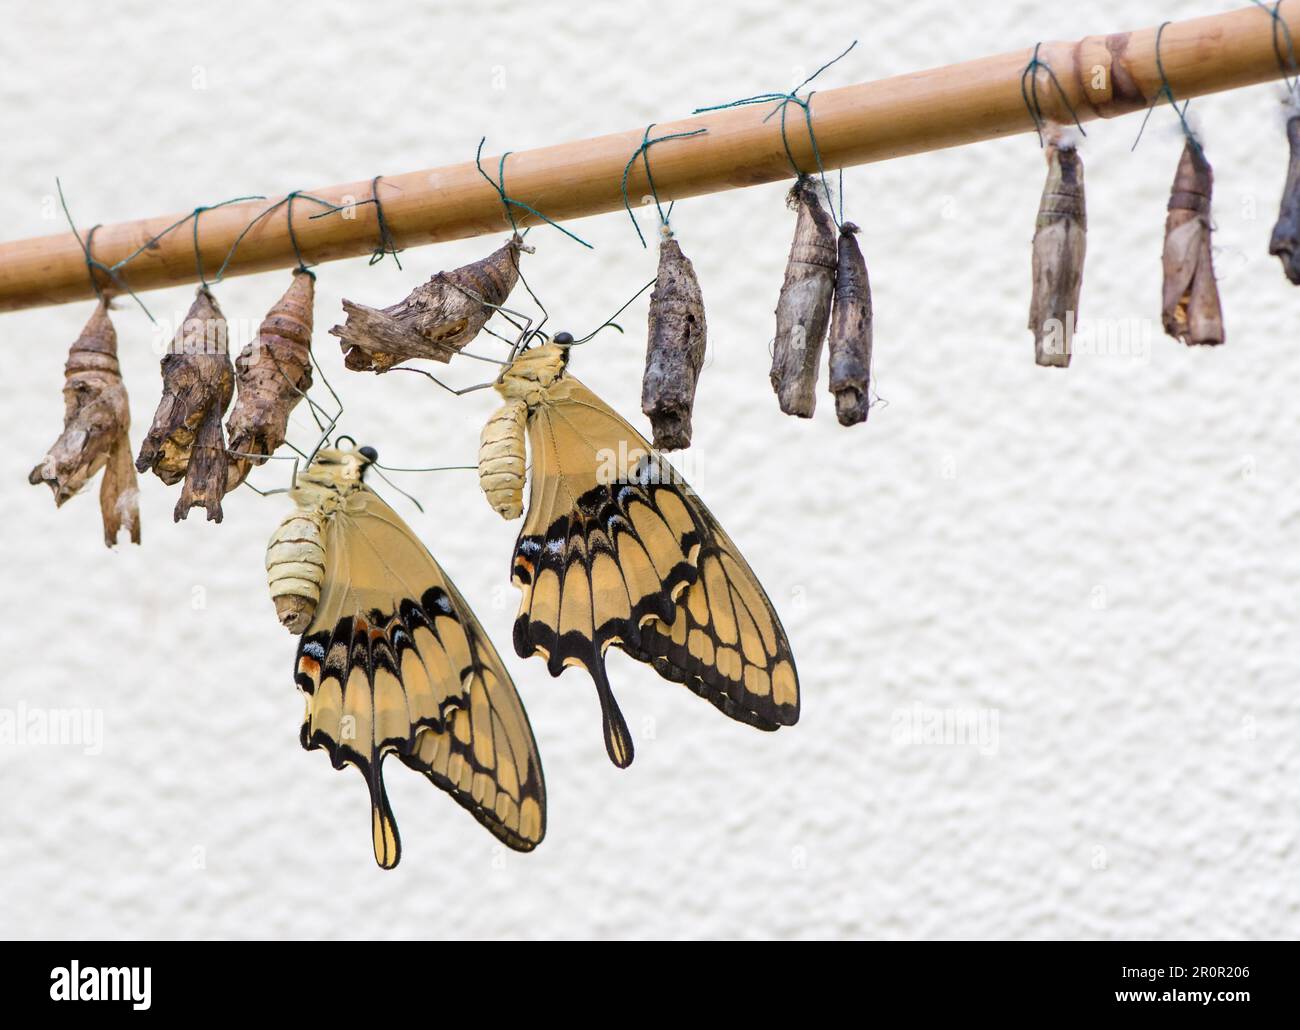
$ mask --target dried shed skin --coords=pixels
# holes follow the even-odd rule
[[[1086,213],[1083,168],[1077,149],[1052,142],[1046,148],[1048,172],[1037,217],[1032,252],[1032,291],[1028,325],[1034,336],[1036,364],[1048,367],[1068,367],[1071,358],[1073,333],[1076,324],[1086,248]]]
[[[290,414],[312,385],[311,342],[313,323],[314,277],[306,271],[295,272],[291,285],[262,322],[257,338],[246,346],[235,362],[237,397],[227,424],[231,468],[226,489],[232,489],[244,480],[252,466],[260,465],[284,443]]]
[[[836,229],[832,220],[819,201],[811,183],[801,178],[790,192],[788,203],[797,209],[797,223],[776,312],[776,333],[770,378],[783,412],[810,419],[815,411],[815,394],[821,352],[831,313],[837,257]]]
[[[707,329],[701,290],[691,262],[682,252],[679,243],[670,236],[661,241],[657,278],[649,307],[649,327],[641,409],[651,419],[654,447],[666,451],[689,447],[692,435],[692,413],[698,378],[705,358]]]
[[[63,431],[43,459],[28,475],[32,485],[46,484],[52,489],[57,507],[81,490],[98,471],[103,470],[100,493],[100,504],[106,546],[113,547],[124,527],[133,543],[141,543],[138,503],[138,484],[130,456],[128,400],[117,358],[117,340],[106,299],[101,301],[77,340],[72,344],[65,367],[65,414]]]
[[[869,280],[865,260],[857,240],[858,226],[845,222],[840,230],[833,310],[829,339],[830,389],[835,398],[837,417],[842,426],[850,426],[863,422],[868,418],[870,373],[872,342],[872,307]]]
[[[1300,285],[1300,113],[1295,113],[1294,109],[1286,123],[1286,130],[1290,151],[1288,170],[1278,218],[1272,233],[1269,253],[1280,258],[1285,274],[1291,283]]]
[[[222,521],[221,500],[227,485],[227,457],[221,420],[232,398],[234,373],[228,351],[226,322],[210,292],[201,288],[162,363],[163,395],[135,465],[140,472],[152,470],[168,486],[184,479],[181,495],[174,512],[175,521],[183,520],[193,506],[205,507],[209,521]]]
[[[344,299],[345,325],[331,327],[330,333],[340,338],[346,366],[351,370],[381,373],[408,359],[421,358],[447,362],[478,335],[496,307],[504,304],[519,279],[518,256],[526,250],[517,235],[488,257],[448,272],[440,272],[396,304],[380,310]]]
[[[1189,345],[1218,345],[1225,339],[1220,301],[1212,263],[1211,242],[1211,221],[1212,171],[1201,149],[1189,140],[1185,144],[1168,205],[1163,260],[1162,319],[1166,333]]]

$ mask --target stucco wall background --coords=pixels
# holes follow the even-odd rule
[[[595,692],[580,671],[553,679],[510,651],[509,553],[516,530],[488,511],[471,472],[400,476],[429,512],[394,501],[466,594],[507,656],[539,738],[550,792],[549,838],[534,855],[507,854],[451,801],[393,762],[387,778],[405,849],[396,872],[374,868],[362,778],[298,748],[292,638],[277,624],[264,587],[263,546],[288,503],[242,491],[227,498],[225,524],[170,521],[175,492],[143,479],[144,547],[103,548],[94,489],[59,510],[25,476],[61,428],[61,365],[90,303],[4,315],[0,536],[5,588],[0,709],[91,709],[102,714],[102,749],[9,740],[0,747],[0,929],[6,936],[609,937],[1291,937],[1300,929],[1297,829],[1300,809],[1300,502],[1299,295],[1265,251],[1287,160],[1276,85],[1194,101],[1216,176],[1216,250],[1229,342],[1218,350],[1190,351],[1161,335],[1158,314],[1163,211],[1180,146],[1171,111],[1159,111],[1134,154],[1135,117],[1091,125],[1084,145],[1090,226],[1082,314],[1137,329],[1134,353],[1078,356],[1066,374],[1035,368],[1026,321],[1031,233],[1044,167],[1032,135],[854,169],[844,175],[847,215],[862,225],[875,302],[878,404],[865,428],[840,429],[824,392],[812,424],[780,416],[767,384],[767,343],[792,224],[779,184],[681,203],[673,224],[702,281],[712,338],[685,474],[741,546],[781,611],[800,667],[805,714],[796,728],[758,735],[614,652],[611,675],[639,747],[633,768],[620,773],[604,757]],[[510,4],[468,4],[90,5],[7,4],[0,82],[0,221],[5,239],[57,232],[56,174],[81,226],[464,160],[484,133],[493,153],[618,130],[794,82],[856,37],[860,46],[818,84],[828,87],[1079,36],[1234,8],[1222,2],[979,3]],[[332,336],[342,296],[387,305],[434,271],[482,256],[492,239],[406,251],[402,270],[361,259],[319,267],[316,353],[348,405],[342,427],[397,466],[470,463],[491,395],[452,399],[419,377],[345,374]],[[543,227],[529,273],[560,328],[593,328],[655,271],[623,214],[574,222],[594,253]],[[638,422],[645,300],[576,360],[575,372]],[[158,399],[156,331],[128,301],[116,317],[137,447]],[[248,334],[289,280],[279,272],[221,283],[216,296]],[[145,295],[158,319],[176,324],[193,296],[189,287]],[[938,718],[969,720],[983,733],[934,741],[929,732]]]

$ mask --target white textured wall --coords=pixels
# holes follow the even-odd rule
[[[1300,932],[1300,643],[1300,295],[1265,252],[1287,157],[1273,85],[1194,102],[1216,173],[1217,254],[1230,342],[1218,351],[1189,351],[1159,334],[1158,305],[1163,207],[1180,146],[1165,109],[1132,154],[1136,117],[1094,126],[1084,144],[1090,228],[1083,315],[1137,321],[1151,334],[1139,357],[1078,357],[1067,374],[1035,368],[1026,321],[1030,240],[1044,164],[1030,135],[848,171],[845,213],[862,225],[875,299],[877,406],[867,427],[841,430],[825,397],[813,424],[781,417],[767,384],[767,344],[792,223],[778,184],[680,204],[674,225],[702,280],[712,337],[687,475],[747,554],[785,618],[804,686],[803,721],[772,736],[752,732],[616,654],[610,666],[639,748],[631,771],[607,763],[591,683],[509,657],[542,748],[551,799],[549,837],[535,855],[506,854],[455,805],[394,762],[388,779],[406,850],[397,872],[374,868],[364,783],[296,744],[301,703],[289,675],[294,647],[265,597],[261,554],[285,503],[243,491],[227,500],[225,524],[171,523],[174,491],[143,481],[144,548],[103,549],[94,491],[59,510],[24,478],[61,426],[61,364],[89,303],[4,315],[0,563],[5,580],[0,709],[93,707],[104,715],[103,754],[29,743],[0,746],[0,934],[24,936],[1286,937]],[[858,36],[860,47],[823,80],[828,87],[1056,40],[1231,9],[1227,2],[978,3],[659,3],[653,5],[304,3],[257,15],[250,5],[6,4],[0,91],[0,224],[7,239],[60,231],[49,201],[58,174],[81,226],[468,159],[482,133],[495,153],[623,129],[791,82]],[[397,465],[471,462],[490,395],[453,400],[418,377],[346,375],[331,336],[342,296],[388,304],[434,270],[481,256],[491,240],[406,252],[403,271],[358,260],[319,268],[316,350],[347,400],[346,429]],[[430,511],[402,508],[507,651],[515,600],[506,573],[515,530],[488,511],[469,472],[401,478]],[[574,223],[596,253],[540,228],[530,274],[562,326],[585,332],[654,272],[623,215]],[[637,415],[645,301],[574,365],[616,408]],[[157,361],[148,320],[126,303],[117,318],[138,446],[157,400]],[[996,719],[996,740],[927,744],[898,720],[918,712]],[[216,292],[228,316],[255,323],[288,282],[280,272],[223,283]],[[146,295],[159,319],[180,319],[192,294],[188,287]]]

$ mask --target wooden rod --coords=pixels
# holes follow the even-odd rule
[[[810,106],[820,154],[827,170],[1034,131],[1021,94],[1021,76],[1033,53],[1033,48],[816,93]],[[765,121],[774,105],[761,103],[655,125],[654,137],[706,128],[705,134],[658,144],[649,152],[655,184],[665,202],[789,178],[793,175],[781,138],[778,116]],[[1179,100],[1280,78],[1271,14],[1258,6],[1165,25],[1159,55],[1171,88]],[[511,154],[506,163],[506,186],[511,195],[559,222],[621,208],[624,167],[644,136],[639,129]],[[507,225],[498,195],[470,162],[381,178],[378,192],[393,241],[404,248],[504,231]],[[1038,58],[1050,67],[1081,120],[1110,117],[1144,109],[1161,89],[1155,50],[1157,27],[1040,46]],[[0,244],[0,312],[60,303],[94,296],[83,253],[71,232]],[[292,205],[293,229],[304,260],[313,264],[368,254],[379,244],[376,211],[369,203],[314,220],[321,207],[301,199]],[[197,281],[192,229],[187,223],[124,266],[120,275],[137,292]],[[226,269],[227,276],[294,266],[286,204],[249,230]],[[224,206],[202,214],[198,248],[207,276],[213,276],[253,217],[280,198]],[[111,267],[180,218],[183,213],[100,227],[92,240],[95,259]],[[801,110],[791,105],[786,130],[795,159],[805,171],[816,168]],[[370,198],[371,182],[365,180],[307,191],[338,206]],[[1071,118],[1045,73],[1038,72],[1039,96],[1045,114],[1067,123]],[[1300,0],[1281,4],[1280,16],[1300,44]],[[639,160],[628,181],[628,194],[636,205],[649,190]],[[484,158],[484,168],[495,176],[499,157]],[[517,211],[521,226],[537,220]]]

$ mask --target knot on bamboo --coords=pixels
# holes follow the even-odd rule
[[[126,528],[132,543],[141,543],[137,477],[130,458],[128,399],[117,359],[117,339],[105,299],[100,302],[77,340],[71,346],[65,368],[64,400],[65,404],[64,431],[28,477],[32,485],[47,484],[51,489],[57,506],[61,506],[102,469],[100,503],[105,542],[110,547],[116,543],[121,529]]]
[[[448,272],[439,272],[395,305],[379,310],[344,299],[345,325],[331,327],[329,332],[340,339],[346,366],[355,371],[384,372],[403,361],[418,357],[446,363],[477,336],[496,308],[504,304],[517,282],[519,255],[525,250],[520,237],[516,236],[486,258]]]
[[[226,489],[239,485],[253,466],[260,465],[284,443],[290,414],[312,385],[310,348],[313,325],[314,279],[308,271],[296,271],[290,286],[261,323],[257,337],[244,348],[235,362],[237,397],[227,424],[231,468]]]
[[[205,507],[209,521],[222,521],[221,501],[227,482],[227,457],[221,420],[232,398],[234,374],[228,351],[227,324],[210,291],[201,287],[167,354],[161,360],[163,394],[135,465],[140,472],[151,470],[168,486],[185,479],[174,513],[175,521],[183,520],[193,506]]]

